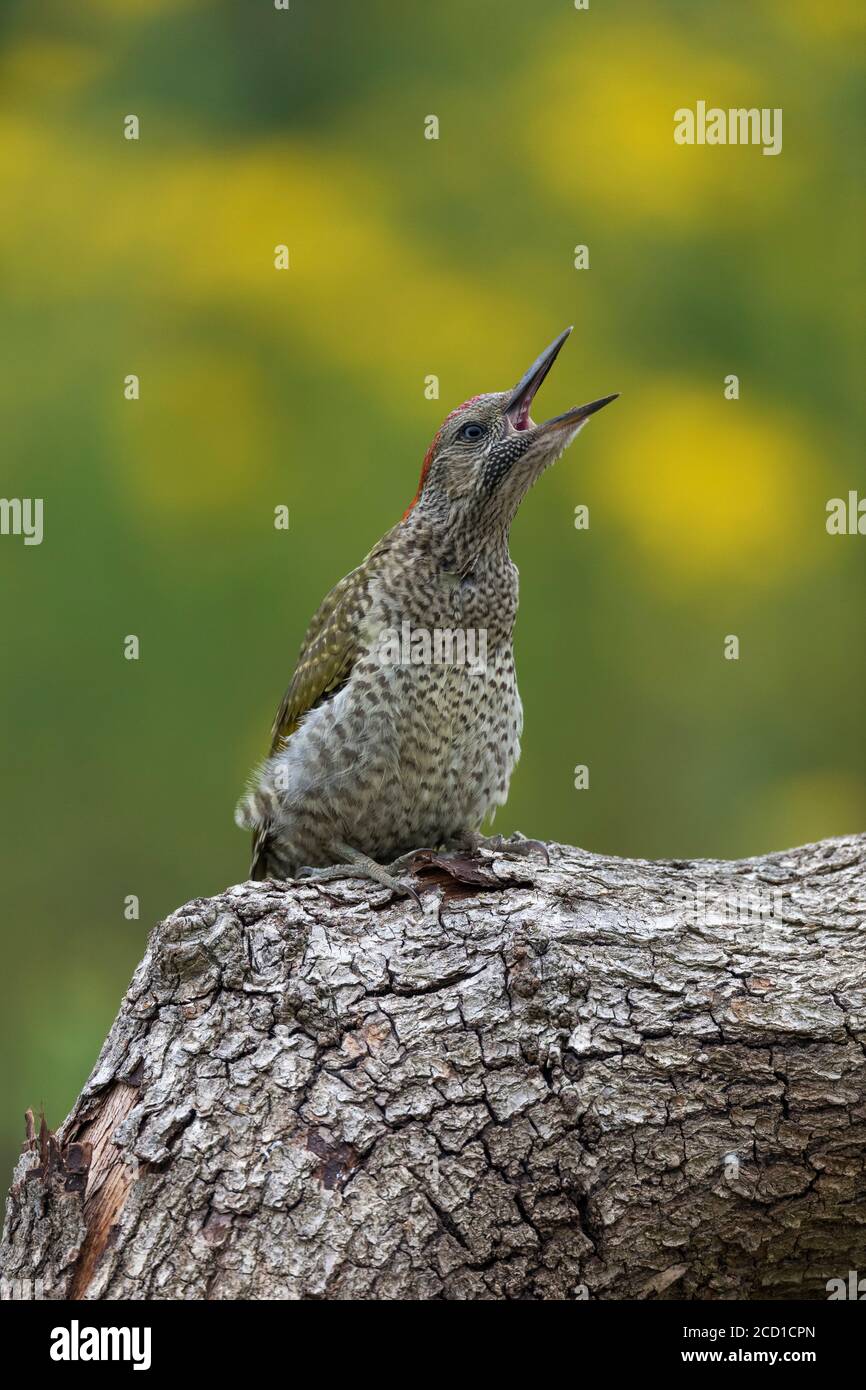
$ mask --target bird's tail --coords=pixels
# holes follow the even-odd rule
[[[263,880],[269,877],[269,853],[271,842],[271,829],[270,824],[265,824],[254,830],[252,838],[251,857],[249,878],[253,880]]]
[[[235,822],[240,828],[252,830],[252,841],[249,879],[262,880],[271,876],[270,851],[273,840],[273,826],[272,819],[263,803],[263,798],[260,789],[251,789],[240,800],[235,811]]]

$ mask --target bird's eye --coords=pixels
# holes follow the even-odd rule
[[[482,438],[485,434],[485,430],[483,426],[477,423],[468,423],[463,425],[459,433],[459,437],[465,440],[472,441],[476,441]]]

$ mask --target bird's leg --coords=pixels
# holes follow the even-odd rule
[[[384,867],[368,856],[343,842],[335,842],[331,847],[332,853],[346,862],[320,867],[301,867],[296,874],[296,878],[317,881],[330,881],[348,877],[368,879],[398,894],[411,896],[422,909],[420,897],[412,887],[400,881],[391,871],[394,866]]]
[[[550,860],[547,847],[543,842],[525,837],[519,832],[514,832],[513,836],[507,839],[500,834],[485,836],[475,830],[467,830],[460,833],[445,848],[468,851],[474,853],[481,849],[486,849],[492,852],[505,853],[527,858],[533,851],[539,850],[543,855],[549,865]]]

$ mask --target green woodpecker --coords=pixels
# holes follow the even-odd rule
[[[476,844],[484,817],[504,803],[520,749],[522,709],[516,681],[512,637],[518,603],[518,573],[509,553],[509,528],[527,491],[573,440],[590,416],[615,398],[612,394],[536,425],[529,414],[533,399],[568,336],[568,328],[538,357],[513,390],[472,397],[446,417],[425,456],[416,495],[404,516],[325,598],[307,630],[293,678],[274,719],[270,755],[254,775],[235,815],[238,824],[253,831],[252,878],[361,876],[409,892],[396,878],[414,849]]]

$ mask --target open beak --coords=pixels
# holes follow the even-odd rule
[[[559,335],[531,366],[514,389],[506,405],[506,414],[514,430],[521,431],[536,428],[542,431],[568,430],[582,424],[585,419],[617,398],[618,392],[585,405],[574,408],[536,427],[530,416],[531,405],[536,394],[572,330],[571,325]]]
[[[619,393],[615,393],[584,405],[576,407],[543,423],[539,428],[544,431],[553,431],[559,429],[570,429],[583,423],[587,418],[613,401],[618,398]]]

